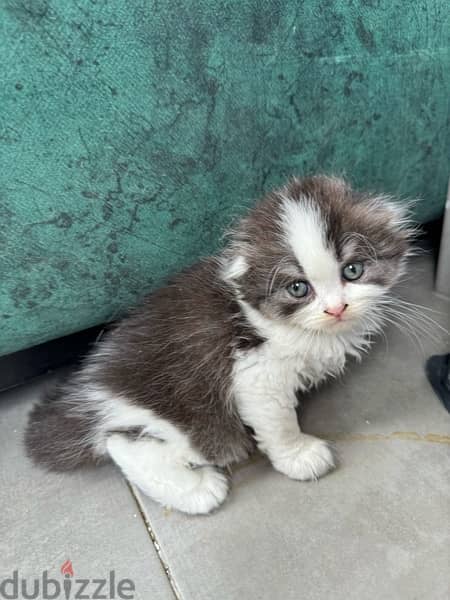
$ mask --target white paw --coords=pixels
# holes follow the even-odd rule
[[[211,512],[220,506],[224,501],[228,493],[229,485],[227,477],[215,468],[210,466],[206,466],[197,469],[193,472],[199,477],[197,485],[178,499],[177,503],[172,503],[173,507],[190,514],[206,514]]]
[[[140,488],[144,493],[163,505],[191,514],[206,514],[217,508],[226,498],[229,486],[227,477],[217,469],[212,466],[205,466],[193,468],[187,464],[189,460],[180,461],[178,448],[156,439],[150,439],[130,440],[127,436],[120,434],[112,434],[107,441],[107,449],[112,459],[116,462],[130,482]]]
[[[288,448],[278,454],[272,461],[274,467],[279,471],[293,479],[302,480],[316,480],[330,471],[335,468],[335,459],[328,443],[312,436],[302,435],[298,442],[294,447]]]

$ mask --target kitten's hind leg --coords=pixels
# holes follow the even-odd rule
[[[217,469],[209,465],[193,468],[189,463],[189,457],[183,456],[173,442],[150,438],[141,438],[133,440],[125,434],[113,433],[107,440],[107,449],[111,457],[120,468],[129,481],[141,489],[144,493],[163,505],[174,508],[189,514],[206,514],[218,507],[226,498],[229,486],[227,477]]]

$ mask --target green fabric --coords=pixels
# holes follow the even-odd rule
[[[1,84],[0,89],[0,281],[0,355],[112,319],[173,271],[218,247],[222,229],[254,199],[289,175],[324,171],[346,174],[356,185],[422,199],[415,212],[421,222],[437,216],[442,210],[448,173],[448,93],[450,88],[449,19],[448,0],[339,0],[334,1],[178,0],[1,0],[0,5]]]

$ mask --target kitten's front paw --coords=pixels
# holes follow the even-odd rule
[[[329,445],[326,441],[307,435],[302,435],[298,442],[294,447],[286,449],[272,460],[273,466],[279,471],[293,479],[302,480],[316,480],[330,471],[335,468],[335,460]]]

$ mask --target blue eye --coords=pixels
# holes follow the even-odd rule
[[[287,287],[287,291],[288,291],[290,295],[296,298],[300,298],[305,297],[308,293],[310,288],[308,283],[304,281],[299,280],[292,283]]]
[[[353,281],[359,279],[362,275],[364,271],[364,267],[363,263],[359,262],[353,262],[349,263],[343,267],[342,274],[343,278],[349,281]]]

